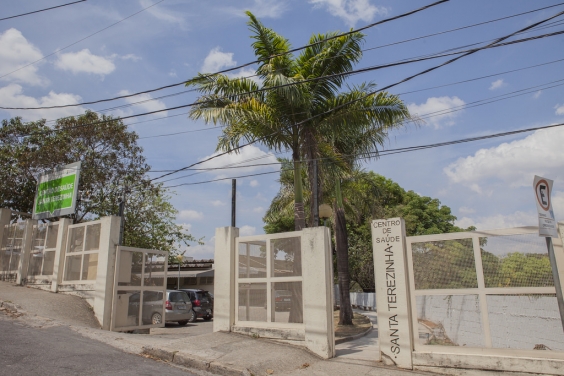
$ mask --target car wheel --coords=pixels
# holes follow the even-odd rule
[[[205,321],[210,321],[212,318],[212,316],[210,315],[206,316],[203,318]]]
[[[197,316],[194,310],[192,308],[190,311],[190,316],[188,320],[188,322],[190,322],[191,323],[196,321],[197,317]]]
[[[188,320],[181,320],[183,321],[178,321],[178,324],[181,326],[187,325],[188,324]]]
[[[157,325],[162,323],[163,322],[161,313],[156,312],[158,313],[154,313],[151,318],[151,322],[153,325]]]

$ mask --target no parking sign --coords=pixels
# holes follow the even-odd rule
[[[557,225],[552,207],[551,195],[553,183],[552,180],[540,177],[535,175],[533,186],[535,193],[539,222],[539,236],[548,237],[558,237],[557,229]]]

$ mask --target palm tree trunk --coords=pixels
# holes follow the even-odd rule
[[[335,233],[336,242],[337,264],[339,290],[340,296],[340,304],[339,325],[352,325],[353,314],[350,299],[350,292],[349,288],[350,284],[349,263],[348,256],[348,242],[345,217],[340,186],[340,181],[338,178],[335,185],[337,199],[336,210]]]
[[[303,193],[301,173],[301,162],[296,152],[293,153],[294,173],[294,209],[295,227],[295,231],[300,231],[307,226],[305,226],[305,216],[303,200]]]

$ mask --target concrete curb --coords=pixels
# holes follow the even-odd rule
[[[239,367],[232,364],[220,362],[221,361],[209,361],[197,357],[191,354],[181,351],[170,351],[149,346],[145,346],[143,349],[142,354],[150,356],[157,359],[191,369],[203,370],[215,374],[227,376],[251,376],[252,374],[248,369]]]
[[[371,327],[367,328],[364,332],[357,334],[353,336],[338,338],[335,339],[335,343],[336,345],[339,344],[353,340],[360,338],[366,335],[372,331],[373,329],[372,325]]]

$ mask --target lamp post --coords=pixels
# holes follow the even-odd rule
[[[332,215],[332,209],[330,205],[326,204],[321,204],[319,207],[319,217],[324,220],[324,226],[328,225],[327,224],[327,219],[331,217]]]
[[[177,288],[179,291],[180,287],[180,272],[181,264],[183,260],[183,255],[177,255],[178,265],[178,275]]]

